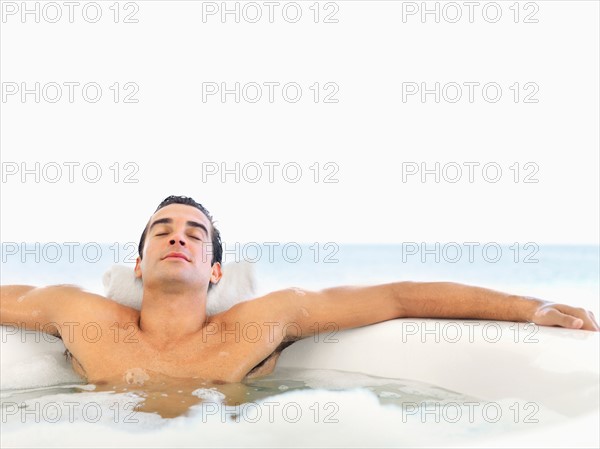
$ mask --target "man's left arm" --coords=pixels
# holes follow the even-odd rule
[[[317,333],[363,326],[398,318],[440,318],[473,319],[525,322],[532,322],[536,324],[594,331],[600,330],[593,313],[581,308],[550,302],[535,298],[509,294],[485,288],[450,282],[415,282],[408,281],[368,286],[349,286],[326,288],[316,292],[293,288],[272,293],[274,299],[280,295],[285,308],[292,314],[287,314],[290,324],[285,327],[289,338],[304,338]]]

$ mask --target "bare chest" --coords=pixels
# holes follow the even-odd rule
[[[257,373],[257,366],[268,366],[272,369],[277,356],[283,347],[281,339],[272,335],[266,336],[256,332],[252,335],[212,333],[201,333],[183,342],[159,348],[148,343],[141,333],[130,332],[123,328],[123,332],[107,332],[105,337],[94,341],[83,339],[70,343],[65,342],[72,355],[72,368],[90,383],[101,383],[117,381],[133,385],[142,385],[162,376],[174,378],[199,379],[227,382],[239,382],[250,372]],[[270,358],[272,363],[264,363]]]

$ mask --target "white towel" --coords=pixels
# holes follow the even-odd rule
[[[209,290],[207,298],[207,315],[213,315],[229,309],[235,304],[254,298],[256,282],[253,264],[246,261],[225,263],[222,267],[222,279]],[[143,290],[142,281],[136,277],[133,268],[122,265],[112,265],[103,276],[103,284],[106,297],[124,305],[140,310],[142,301]]]

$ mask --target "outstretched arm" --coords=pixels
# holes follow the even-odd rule
[[[349,286],[328,288],[315,292],[293,288],[272,293],[264,298],[270,306],[286,308],[288,321],[295,324],[286,326],[286,332],[290,338],[304,338],[317,333],[331,331],[332,326],[338,329],[354,328],[398,318],[449,318],[531,322],[541,325],[598,331],[599,327],[592,313],[584,309],[545,301],[535,298],[509,294],[485,288],[450,282],[395,282],[372,286]]]
[[[79,287],[71,285],[55,285],[43,287],[36,287],[25,285],[2,285],[0,289],[0,324],[14,326],[26,329],[39,331],[61,337],[63,329],[67,331],[74,325],[73,320],[80,322],[90,322],[100,319],[105,313],[99,313],[100,307],[107,308],[118,308],[120,305],[103,297],[84,291]]]
[[[452,318],[497,320],[501,321],[532,322],[539,325],[554,326],[595,331],[600,330],[593,313],[580,308],[554,303],[531,297],[509,294],[490,289],[450,282],[429,282],[425,283],[411,282],[402,282],[399,292],[403,310],[402,317],[411,317]]]
[[[54,322],[54,317],[51,313],[57,307],[50,307],[46,298],[40,298],[37,293],[41,290],[33,286],[23,285],[5,285],[0,287],[0,324],[21,327],[30,330],[41,330],[54,335],[58,335],[58,330]]]

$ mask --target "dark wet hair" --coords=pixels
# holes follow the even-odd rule
[[[222,245],[220,233],[214,225],[212,217],[206,208],[190,197],[182,196],[177,196],[171,195],[162,201],[154,212],[155,213],[162,208],[172,204],[182,204],[192,206],[199,210],[210,220],[211,226],[210,232],[213,254],[211,262],[211,266],[217,262],[222,263]],[[149,220],[141,236],[138,248],[139,256],[141,260],[145,241],[150,222]],[[212,287],[212,282],[208,287]]]

